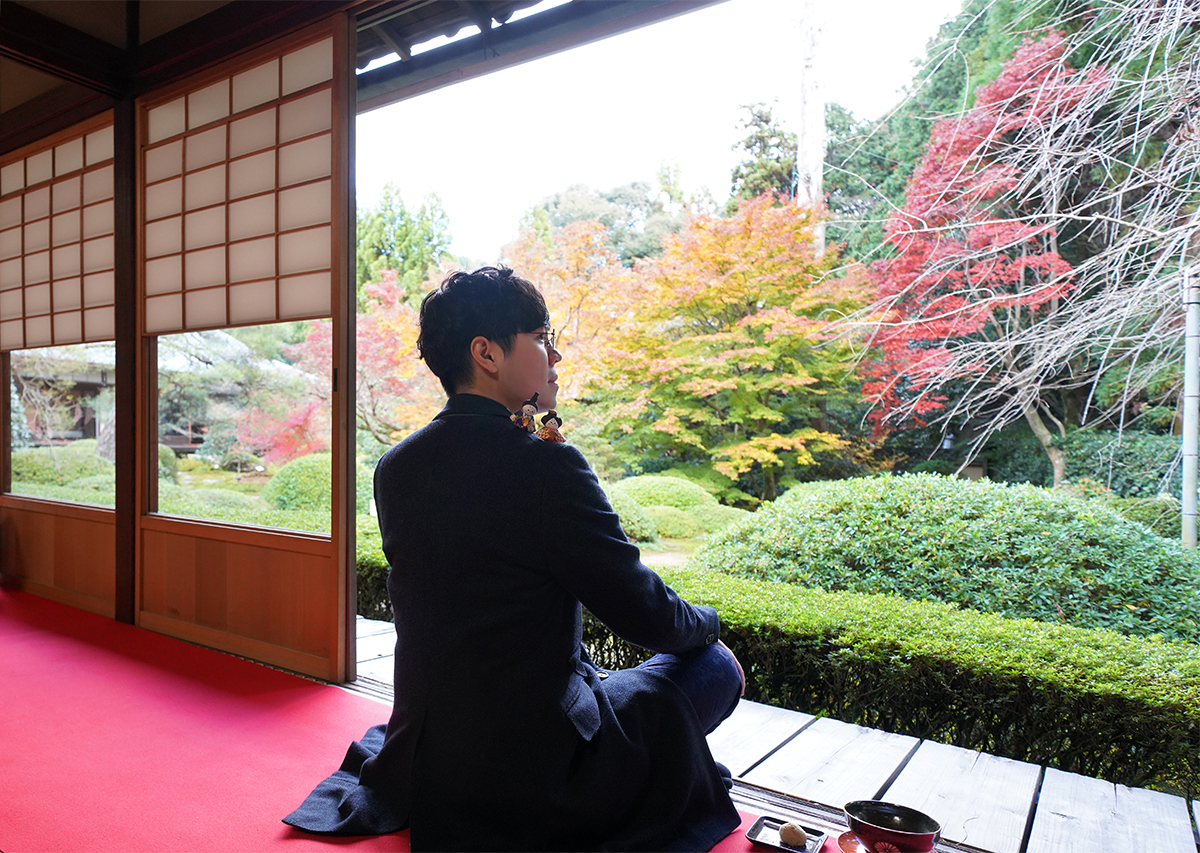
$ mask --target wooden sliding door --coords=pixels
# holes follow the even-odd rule
[[[334,681],[353,679],[353,548],[354,482],[353,471],[353,194],[354,28],[346,16],[339,17],[139,100],[140,272],[140,378],[139,446],[149,459],[158,440],[156,389],[158,341],[165,336],[300,320],[327,319],[332,323],[331,514],[329,535],[183,517],[162,512],[153,483],[147,483],[138,529],[137,622],[144,627]]]

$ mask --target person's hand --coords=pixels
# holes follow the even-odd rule
[[[718,639],[717,643],[728,652],[730,656],[733,660],[737,668],[741,681],[741,688],[740,695],[744,697],[746,686],[746,677],[742,666],[735,655],[724,642]]]

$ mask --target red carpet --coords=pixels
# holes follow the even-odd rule
[[[318,781],[336,769],[349,743],[388,715],[388,706],[331,686],[319,684],[24,593],[0,590],[0,852],[21,853],[36,851],[113,851],[119,853],[194,851],[298,851],[319,850],[408,851],[408,833],[366,838],[332,839],[307,836],[280,823]],[[742,828],[717,846],[722,852],[751,850],[744,834],[753,819],[747,817]]]

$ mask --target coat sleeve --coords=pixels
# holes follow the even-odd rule
[[[689,605],[640,561],[640,551],[626,539],[617,517],[584,457],[570,445],[548,443],[541,448],[547,460],[539,505],[544,513],[539,551],[548,570],[594,615],[624,640],[656,652],[679,654],[716,641],[720,635],[720,620],[714,608]]]

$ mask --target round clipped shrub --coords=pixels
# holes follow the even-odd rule
[[[115,472],[106,474],[100,474],[84,477],[69,484],[71,489],[87,492],[106,493],[115,493]]]
[[[260,493],[261,498],[270,507],[285,510],[326,510],[331,508],[331,488],[332,478],[331,455],[327,453],[315,453],[295,459],[285,465],[269,480]],[[373,474],[361,466],[356,466],[356,512],[367,513],[372,495]]]
[[[704,531],[699,521],[689,512],[669,506],[648,506],[643,508],[644,512],[652,519],[660,536],[673,539],[689,539],[703,535]]]
[[[658,532],[654,522],[637,501],[617,488],[606,488],[605,491],[614,510],[619,516],[621,526],[630,541],[639,542],[654,542],[657,538]]]
[[[908,475],[832,482],[806,494],[787,495],[755,513],[752,519],[715,536],[692,560],[697,567],[821,589],[893,594],[912,600],[938,600],[982,611],[1140,635],[1157,634],[1194,643],[1200,640],[1200,568],[1195,555],[1101,504],[1026,485],[1005,485],[929,475]]]
[[[34,447],[13,451],[11,458],[13,482],[46,485],[65,485],[81,479],[98,475],[113,475],[115,470],[113,464],[95,453],[96,442],[88,440],[57,447]]]
[[[173,449],[161,443],[157,445],[158,463],[158,479],[169,482],[175,482],[179,469],[178,459]]]
[[[677,477],[657,475],[641,475],[623,479],[616,484],[617,488],[632,498],[643,507],[656,506],[673,507],[680,510],[689,510],[699,506],[717,503],[716,499],[702,487],[690,481]]]
[[[688,512],[699,524],[703,532],[710,534],[722,531],[734,523],[749,517],[753,514],[746,510],[719,504],[705,504],[692,509]]]

